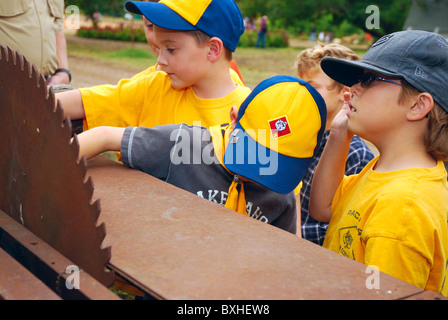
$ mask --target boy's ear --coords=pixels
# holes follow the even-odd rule
[[[420,94],[415,97],[414,103],[410,109],[408,113],[407,118],[409,121],[416,121],[424,119],[430,112],[433,109],[434,105],[434,101],[431,95],[430,94],[425,92]]]
[[[211,62],[215,62],[222,54],[224,50],[224,46],[222,40],[216,37],[211,37],[209,41],[209,50],[208,57]]]
[[[238,108],[236,106],[232,106],[231,108],[230,115],[231,124],[232,128],[235,128],[237,124],[238,120]]]

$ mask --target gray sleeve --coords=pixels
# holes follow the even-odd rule
[[[166,180],[170,166],[170,154],[172,149],[176,142],[174,137],[172,137],[172,133],[177,131],[180,125],[164,125],[151,128],[145,127],[129,127],[125,129],[121,144],[121,155],[123,163],[131,168],[140,170],[162,180]]]

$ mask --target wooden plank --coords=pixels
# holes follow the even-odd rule
[[[110,267],[141,290],[158,299],[399,299],[420,293],[424,290],[382,273],[380,273],[380,289],[369,289],[366,284],[370,275],[365,265],[356,262],[274,227],[244,216],[184,191],[141,172],[129,169],[117,163],[99,156],[89,161],[87,174],[92,176],[95,189],[93,198],[102,201],[100,218],[107,226],[105,245],[113,246]]]
[[[0,248],[0,299],[9,300],[60,300],[61,298],[41,281],[14,259],[10,255]]]

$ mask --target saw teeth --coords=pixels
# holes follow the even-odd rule
[[[70,119],[63,121],[63,106],[55,100],[53,89],[48,87],[44,76],[38,72],[37,68],[19,53],[1,45],[0,50],[0,149],[4,155],[0,161],[0,208],[16,220],[21,219],[27,228],[82,269],[107,287],[111,286],[114,280],[114,273],[106,269],[111,257],[111,247],[102,248],[106,233],[105,223],[98,224],[100,212],[100,200],[92,202],[94,190],[92,178],[87,175],[87,162],[85,157],[78,161],[79,143],[75,135],[72,141],[72,125]],[[15,181],[12,189],[10,181]]]

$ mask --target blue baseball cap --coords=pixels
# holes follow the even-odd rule
[[[242,15],[236,3],[232,0],[162,0],[158,2],[128,1],[125,4],[125,8],[132,13],[143,15],[154,24],[160,27],[173,30],[186,31],[200,30],[211,37],[219,37],[223,42],[224,46],[234,52],[245,29]]]
[[[327,112],[325,102],[318,92],[309,84],[303,80],[293,76],[279,75],[265,80],[255,87],[239,108],[238,121],[228,141],[224,155],[224,165],[228,170],[258,183],[278,193],[284,194],[292,191],[299,185],[318,150],[325,128]]]

